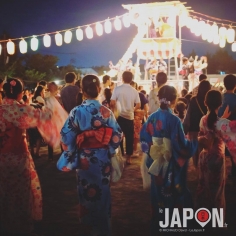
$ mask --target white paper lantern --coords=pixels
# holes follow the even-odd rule
[[[193,19],[192,17],[187,17],[187,21],[186,24],[187,28],[191,29],[190,28],[192,27],[192,23]]]
[[[20,51],[22,54],[27,53],[27,43],[23,38],[19,43],[19,47]]]
[[[188,17],[188,11],[182,11],[179,16],[179,24],[181,27],[186,26],[186,24]]]
[[[110,34],[112,29],[112,25],[110,21],[110,20],[106,20],[104,25],[105,31],[105,33],[109,34],[109,32]]]
[[[117,16],[114,22],[114,26],[117,31],[120,31],[122,27],[121,22],[121,21]]]
[[[226,36],[228,44],[229,43],[233,43],[235,39],[235,30],[233,28],[229,28],[227,31]]]
[[[103,34],[103,25],[99,22],[97,22],[96,25],[96,32],[98,36],[104,35]]]
[[[72,38],[72,32],[69,30],[67,30],[64,35],[64,42],[68,44],[71,42]]]
[[[208,38],[208,36],[211,31],[211,25],[207,23],[206,25],[205,23],[205,25],[202,32],[202,38],[203,40],[207,40]]]
[[[198,28],[196,32],[195,33],[196,37],[197,36],[203,35],[202,34],[205,28],[206,23],[204,23],[206,22],[202,20],[198,22]]]
[[[63,42],[62,38],[62,34],[58,32],[55,34],[55,41],[57,46],[61,46],[62,44],[62,40]]]
[[[179,24],[181,27],[186,26],[187,18],[187,17],[181,15],[180,17],[179,15]]]
[[[83,30],[80,28],[79,27],[76,31],[76,36],[78,41],[82,41],[83,39]]]
[[[211,30],[208,35],[207,40],[209,43],[212,43],[214,39],[214,37],[212,33],[211,34]]]
[[[92,39],[93,37],[93,31],[91,27],[89,26],[88,26],[85,31],[86,31],[86,35],[88,39]]]
[[[192,33],[195,33],[196,29],[197,31],[198,25],[198,20],[197,19],[193,19],[191,23],[191,27],[190,30]]]
[[[233,52],[236,52],[236,42],[234,42],[231,47]]]
[[[50,47],[51,45],[51,37],[47,34],[45,34],[43,38],[44,46],[46,47]]]
[[[193,25],[194,23],[193,28],[194,26],[193,32],[196,36],[200,36],[201,35],[203,30],[202,27],[204,26],[205,22],[203,21],[199,21],[197,20],[196,22],[194,18]]]
[[[211,31],[215,38],[216,34],[218,37],[219,32],[219,28],[217,24],[216,23],[212,23],[214,24],[211,26]]]
[[[2,49],[2,45],[0,43],[0,54],[1,56]]]
[[[15,52],[15,45],[10,39],[7,43],[7,51],[9,55],[13,55]]]
[[[224,48],[226,45],[226,39],[224,38],[220,38],[219,46],[222,48]]]
[[[213,40],[214,45],[215,44],[219,44],[220,40],[219,35],[214,35]]]
[[[123,23],[126,28],[130,27],[130,18],[128,14],[127,14],[123,16]]]
[[[35,51],[38,49],[38,38],[37,40],[36,36],[32,36],[34,37],[31,39],[31,48],[34,52]]]
[[[220,38],[226,38],[227,30],[224,26],[223,26],[219,28],[219,34]]]

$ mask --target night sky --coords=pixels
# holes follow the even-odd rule
[[[111,18],[128,12],[122,6],[122,4],[148,3],[156,1],[138,0],[58,0],[43,0],[39,1],[35,0],[0,0],[0,35],[5,31],[13,38],[42,34],[75,27],[104,20],[109,17]],[[117,31],[113,28],[110,34],[104,34],[100,37],[95,35],[90,40],[85,37],[81,42],[77,41],[74,31],[71,44],[64,44],[60,47],[55,46],[54,35],[52,39],[52,46],[48,48],[44,48],[41,36],[39,48],[37,52],[45,54],[51,54],[56,56],[60,59],[58,65],[66,65],[72,62],[77,66],[85,67],[105,65],[111,60],[115,63],[121,58],[130,44],[137,31],[136,26],[132,25],[129,29],[123,27],[121,31]],[[192,7],[195,11],[220,18],[228,19],[236,22],[235,5],[235,0],[188,0],[186,6]],[[183,46],[182,50],[184,54],[189,54],[194,48],[200,57],[207,52],[213,53],[220,47],[208,43],[195,36],[186,28],[183,32],[183,39],[198,41],[194,42],[183,41]],[[32,52],[28,42],[28,53]],[[232,51],[228,45],[229,52]]]

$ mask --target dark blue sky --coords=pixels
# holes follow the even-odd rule
[[[58,30],[62,30],[103,20],[109,17],[111,18],[117,15],[121,15],[127,12],[121,5],[124,4],[147,3],[156,1],[138,0],[58,0],[2,0],[0,2],[0,35],[5,30],[14,38],[41,34],[49,32],[54,32]],[[54,39],[52,39],[52,46],[48,48],[44,47],[41,39],[38,52],[46,54],[52,54],[58,56],[60,60],[58,65],[68,65],[73,58],[76,66],[83,66],[83,67],[99,65],[108,65],[108,61],[111,60],[115,63],[121,58],[128,47],[137,31],[136,27],[132,25],[130,28],[123,28],[118,32],[113,29],[110,35],[104,34],[100,37],[94,35],[94,38],[89,40],[85,37],[83,41],[79,42],[75,36],[75,32],[73,32],[73,39],[71,44],[64,44],[60,47],[55,46]],[[205,14],[234,21],[236,21],[235,6],[235,0],[187,0],[186,6],[192,7],[193,10]],[[213,52],[220,47],[205,42],[191,34],[189,30],[183,30],[183,39],[199,41],[198,43],[183,41],[183,45],[182,50],[184,54],[189,54],[194,48],[200,56],[208,52]],[[30,47],[27,52],[31,52]]]

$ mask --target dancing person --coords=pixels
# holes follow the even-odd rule
[[[32,98],[32,103],[36,103],[41,105],[42,106],[46,105],[45,104],[44,96],[45,92],[45,88],[42,86],[41,85],[37,86],[37,87],[34,94]]]
[[[83,95],[81,85],[81,80],[77,80],[75,83],[75,87],[76,85],[79,89],[79,91],[76,97],[76,104],[77,106],[82,104],[83,100]]]
[[[175,110],[177,113],[176,115],[178,116],[182,123],[183,123],[186,113],[186,109],[187,105],[183,102],[182,101],[178,101],[175,106]]]
[[[18,79],[12,78],[8,78],[3,87],[6,97],[3,99],[3,103],[0,107],[0,223],[1,235],[11,235],[20,234],[25,236],[30,234],[33,230],[34,221],[40,221],[42,218],[42,199],[40,183],[32,158],[28,149],[26,138],[26,129],[30,127],[38,127],[44,138],[48,136],[47,140],[51,140],[50,145],[56,140],[51,137],[59,138],[59,132],[53,129],[51,118],[52,113],[49,109],[45,107],[40,110],[35,109],[31,106],[27,105],[19,104],[19,102],[22,98],[23,94],[23,83]]]
[[[103,105],[110,109],[110,105],[112,93],[111,89],[107,88],[105,88],[104,93],[105,100],[102,101],[102,105]]]
[[[61,91],[61,98],[64,109],[65,109],[69,114],[71,110],[77,105],[76,100],[77,94],[79,93],[79,89],[76,85],[75,87],[76,74],[73,72],[68,72],[65,76],[65,80],[66,84]]]
[[[158,96],[160,100],[160,108],[155,112],[151,114],[146,122],[141,129],[140,138],[142,150],[146,155],[146,165],[149,174],[145,178],[151,178],[151,200],[153,212],[152,214],[151,231],[151,235],[158,235],[159,228],[159,221],[161,220],[165,221],[165,212],[164,208],[168,208],[171,216],[174,208],[184,209],[182,208],[193,208],[192,199],[189,191],[187,188],[187,177],[186,179],[189,158],[194,154],[197,148],[197,140],[193,141],[188,141],[185,138],[180,119],[171,112],[176,103],[177,97],[177,91],[173,86],[163,85],[158,92]]]
[[[194,140],[197,138],[199,131],[199,124],[202,117],[207,114],[207,108],[204,101],[205,101],[205,97],[207,93],[211,88],[211,84],[206,80],[205,80],[200,83],[197,96],[193,96],[190,101],[185,118],[183,124],[184,130],[190,140]],[[198,158],[199,154],[197,151],[193,157],[193,163],[195,167],[196,169],[198,165]]]
[[[218,114],[220,117],[224,114],[223,113],[227,106],[229,106],[229,112],[231,112],[230,116],[226,119],[232,120],[230,121],[236,120],[236,94],[234,93],[236,86],[236,78],[234,75],[230,74],[224,77],[224,84],[226,91],[223,95],[223,103],[219,110]],[[231,170],[231,176],[236,176],[236,166],[232,159],[232,157],[226,148],[226,156],[230,156],[232,165]]]
[[[105,100],[104,91],[106,88],[110,88],[111,83],[111,79],[109,75],[104,75],[102,79],[101,90],[99,98],[100,103],[101,103]]]
[[[148,98],[149,102],[149,114],[151,114],[156,111],[160,106],[159,101],[157,96],[158,94],[159,89],[164,85],[166,84],[167,80],[167,75],[165,73],[161,72],[156,75],[157,88],[155,88],[152,90],[151,90]]]
[[[33,128],[29,128],[27,131],[29,136],[29,140],[31,156],[34,158],[40,158],[40,157],[39,153],[42,142],[42,137],[36,126]],[[45,90],[43,86],[39,85],[36,89],[34,94],[32,98],[32,102],[30,105],[34,107],[36,109],[40,109],[45,105],[44,94],[44,90]],[[35,146],[35,150],[34,152],[34,148]]]
[[[199,178],[196,196],[196,208],[200,208],[203,207],[209,210],[216,208],[219,210],[222,208],[225,216],[225,184],[226,180],[225,173],[225,144],[233,158],[234,163],[236,163],[236,148],[235,150],[236,143],[235,139],[236,133],[236,121],[231,121],[224,118],[220,118],[217,116],[219,109],[222,105],[222,94],[218,91],[212,90],[207,93],[205,100],[205,103],[209,112],[201,119],[200,124],[199,143],[203,145],[203,149],[200,154],[199,159]],[[230,114],[227,107],[223,117],[226,117]]]
[[[182,60],[182,69],[181,67],[182,79],[184,80],[183,85],[184,88],[188,90],[186,91],[189,91],[189,82],[188,78],[190,71],[191,64],[190,64],[188,59],[187,57],[183,57]]]
[[[188,93],[187,89],[182,89],[181,92],[181,96],[182,98],[185,97]]]
[[[82,87],[83,93],[86,99],[81,106],[76,107],[70,112],[69,117],[61,131],[62,138],[61,139],[64,151],[57,164],[58,170],[67,171],[73,169],[77,169],[77,186],[79,197],[79,213],[81,228],[80,235],[111,235],[110,220],[111,201],[110,186],[111,164],[110,156],[113,156],[121,141],[122,132],[112,112],[104,106],[99,103],[98,98],[100,90],[100,83],[98,77],[94,75],[86,75],[82,80]]]
[[[138,150],[138,146],[140,133],[142,126],[142,125],[144,122],[144,117],[146,121],[148,110],[148,102],[143,93],[139,92],[140,104],[140,109],[137,109],[134,113],[134,145],[133,143],[134,151],[134,155],[138,155],[140,152],[140,150]],[[138,88],[137,82],[131,81],[130,85],[137,90]]]
[[[132,72],[133,68],[134,68],[133,63],[131,59],[130,58],[126,64],[125,69],[127,71],[128,71]]]
[[[50,82],[48,85],[48,95],[45,99],[45,103],[47,107],[51,109],[53,113],[53,115],[51,119],[54,124],[57,128],[57,130],[61,130],[65,122],[68,117],[68,113],[63,109],[61,105],[56,98],[56,96],[58,92],[58,85],[54,82]],[[60,143],[54,143],[52,147],[52,145],[48,145],[48,160],[51,161],[53,160],[53,148],[56,148],[60,146]]]
[[[158,63],[158,72],[162,72],[167,73],[167,63],[161,58]]]
[[[120,59],[116,65],[113,65],[112,61],[109,61],[109,68],[113,70],[117,71],[117,81],[120,81],[118,82],[122,81],[122,75],[125,70],[125,65],[122,59]]]
[[[199,83],[204,80],[207,80],[207,76],[205,74],[201,74],[200,76],[199,74]],[[192,92],[192,96],[196,96],[198,92],[199,85],[195,87]]]
[[[149,60],[151,61],[149,62],[145,65],[145,70],[148,71],[149,75],[149,79],[151,79],[152,80],[154,76],[156,76],[158,72],[159,61],[158,63],[157,59],[154,58],[153,60]]]
[[[115,83],[113,82],[111,82],[110,87],[112,93],[115,87]]]
[[[207,61],[207,57],[206,56],[202,56],[198,61],[198,57],[196,54],[195,59],[193,63],[194,65],[194,72],[196,76],[198,76],[203,73],[203,69],[204,71],[205,72],[208,65]]]
[[[127,161],[126,159],[127,164],[131,164],[131,157],[133,154],[134,132],[134,112],[140,108],[140,100],[139,95],[137,90],[130,86],[133,76],[131,72],[127,71],[125,71],[122,76],[123,80],[124,83],[114,89],[111,99],[111,107],[114,112],[116,107],[117,102],[119,102],[121,111],[117,120],[117,121],[121,128],[124,134],[126,143],[126,155]],[[121,151],[123,156],[125,155],[124,151],[123,142],[122,140],[121,145]]]

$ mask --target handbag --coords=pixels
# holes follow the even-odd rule
[[[114,182],[118,182],[120,179],[121,178],[124,167],[124,160],[121,153],[120,147],[116,149],[116,153],[111,157],[111,163],[112,167],[111,176],[111,181]]]

